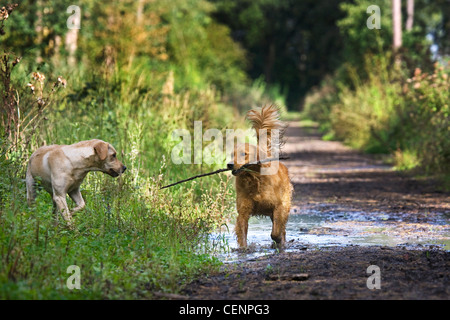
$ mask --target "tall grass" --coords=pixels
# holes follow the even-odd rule
[[[244,52],[230,39],[228,29],[210,21],[208,3],[193,1],[181,15],[162,2],[152,3],[144,8],[153,14],[145,28],[135,23],[136,8],[120,3],[103,6],[91,5],[92,19],[84,15],[83,30],[80,34],[78,66],[65,65],[63,51],[53,55],[36,52],[49,61],[37,63],[34,55],[25,53],[19,64],[13,53],[5,53],[0,72],[0,90],[2,94],[0,138],[0,298],[51,299],[102,298],[110,299],[153,298],[156,291],[177,292],[194,277],[212,271],[220,263],[212,255],[215,249],[208,240],[208,233],[228,220],[235,210],[230,176],[218,175],[160,191],[159,186],[219,167],[225,163],[177,165],[171,161],[171,150],[179,142],[171,140],[173,129],[187,129],[193,135],[195,121],[202,121],[203,130],[214,128],[225,130],[245,127],[240,111],[267,103],[266,86],[261,82],[251,86],[243,70]],[[115,146],[119,157],[129,169],[119,179],[113,179],[100,173],[90,173],[80,187],[87,206],[74,217],[74,230],[69,230],[52,213],[52,200],[46,192],[39,190],[34,207],[27,207],[24,177],[28,158],[40,145],[67,144],[94,138],[105,140]],[[67,267],[77,264],[81,272],[81,290],[66,287]],[[53,90],[52,84],[61,74],[68,81],[65,90]],[[39,76],[34,91],[27,84],[36,70],[46,78]],[[269,94],[282,102],[284,94],[276,87]],[[16,30],[35,30],[34,22]],[[46,47],[43,39],[30,39],[41,47]],[[8,43],[16,44],[20,36],[13,36]],[[29,126],[22,119],[35,119]],[[13,16],[22,19],[25,15],[16,12]]]
[[[52,108],[42,114],[42,119],[36,127],[23,133],[21,142],[28,140],[28,144],[18,143],[13,153],[8,138],[1,141],[0,162],[0,297],[5,299],[75,299],[82,298],[121,299],[152,298],[155,291],[177,292],[194,277],[212,270],[220,264],[212,255],[214,249],[207,241],[207,233],[225,222],[233,212],[233,198],[230,178],[222,175],[160,191],[161,185],[210,169],[207,165],[174,165],[170,159],[171,148],[178,142],[171,140],[171,130],[182,128],[192,129],[194,120],[203,120],[203,128],[234,128],[240,124],[233,109],[221,102],[220,94],[211,87],[177,92],[162,88],[173,88],[175,79],[168,74],[147,74],[142,71],[142,65],[136,64],[125,70],[117,69],[112,77],[107,78],[101,74],[89,74],[80,68],[68,79],[69,83],[67,91],[60,92]],[[129,167],[122,177],[114,179],[100,173],[90,173],[82,184],[82,193],[88,206],[74,217],[75,231],[66,229],[62,220],[58,221],[52,213],[52,200],[45,191],[39,190],[35,206],[27,207],[24,179],[27,159],[37,147],[46,144],[68,144],[91,138],[103,139],[114,145],[118,151],[118,157]],[[69,276],[66,269],[71,265],[78,265],[81,271],[81,289],[69,290],[65,283]],[[20,95],[31,94],[20,90]]]

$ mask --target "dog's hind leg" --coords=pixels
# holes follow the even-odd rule
[[[30,169],[30,167],[27,168],[26,177],[26,182],[27,198],[27,202],[30,207],[34,202],[36,197],[35,183],[35,180],[32,175]]]

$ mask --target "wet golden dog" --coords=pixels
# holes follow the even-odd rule
[[[27,196],[28,203],[31,205],[34,201],[35,197],[35,181],[36,177],[40,177],[42,185],[47,192],[52,196],[54,208],[58,211],[69,225],[71,224],[72,215],[68,208],[66,200],[66,193],[70,196],[76,205],[72,213],[80,210],[85,207],[85,203],[80,191],[80,186],[87,173],[91,171],[101,171],[113,177],[117,177],[125,171],[126,167],[117,158],[116,151],[112,145],[101,140],[93,139],[94,140],[83,141],[70,145],[55,145],[45,146],[38,149],[33,153],[29,160],[26,176]]]
[[[258,146],[247,143],[236,146],[233,155],[233,161],[228,163],[228,167],[236,177],[236,190],[238,215],[235,228],[238,243],[240,247],[247,247],[248,219],[253,215],[260,215],[269,216],[272,221],[272,227],[271,238],[279,249],[285,245],[285,229],[291,207],[292,187],[286,166],[278,161],[252,165],[242,170],[238,170],[244,164],[258,161],[276,156],[275,148],[279,148],[281,144],[281,137],[286,126],[279,120],[279,113],[277,108],[273,106],[266,106],[259,111],[251,110],[247,113],[247,117],[251,122],[257,134]],[[275,134],[280,138],[273,139]],[[272,146],[272,141],[277,142]]]

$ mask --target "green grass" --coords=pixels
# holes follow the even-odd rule
[[[187,91],[162,99],[158,93],[136,94],[143,88],[158,87],[151,77],[144,79],[137,73],[131,74],[121,73],[109,84],[93,80],[89,94],[84,94],[88,81],[79,79],[72,86],[72,90],[63,94],[34,131],[24,132],[24,141],[29,138],[29,143],[20,143],[11,147],[9,140],[0,141],[0,299],[139,299],[152,298],[154,292],[178,292],[194,278],[216,269],[221,264],[213,255],[215,249],[206,239],[207,234],[222,224],[234,212],[232,184],[227,176],[219,175],[160,191],[159,186],[210,170],[216,166],[173,164],[170,158],[171,150],[177,142],[171,139],[172,130],[180,128],[192,129],[193,120],[203,120],[203,128],[232,128],[240,124],[231,108],[221,103],[216,92],[210,88]],[[87,207],[74,217],[74,230],[68,230],[60,217],[57,222],[52,212],[52,200],[45,191],[39,191],[35,206],[29,208],[26,203],[25,172],[27,159],[36,148],[44,144],[67,144],[91,138],[100,138],[113,144],[118,151],[118,156],[128,168],[122,178],[114,179],[101,173],[89,173],[82,185],[82,192]],[[70,275],[66,269],[72,265],[79,265],[81,274],[81,289],[69,290],[65,284]],[[69,206],[74,206],[68,196]]]
[[[180,188],[180,193],[174,191],[176,197],[168,191],[159,191],[157,183],[151,179],[141,179],[137,185],[131,174],[115,180],[100,173],[91,173],[85,181],[82,192],[88,206],[74,217],[75,230],[67,229],[61,218],[54,219],[50,196],[44,191],[39,191],[35,206],[28,208],[26,204],[24,182],[16,180],[11,184],[0,215],[0,298],[8,299],[128,299],[151,298],[154,291],[177,292],[194,277],[211,271],[221,263],[211,256],[213,248],[205,242],[205,235],[221,220],[213,216],[223,212],[223,198],[204,197],[196,200],[195,191],[189,187]],[[69,290],[65,284],[69,276],[67,269],[72,264],[81,268],[81,290]]]
[[[120,4],[88,6],[93,15],[83,20],[83,32],[78,34],[77,64],[71,67],[67,62],[67,54],[55,41],[66,33],[65,18],[59,24],[49,24],[48,37],[41,36],[28,16],[26,4],[13,12],[2,30],[7,45],[1,58],[0,89],[3,98],[0,107],[0,250],[0,299],[121,299],[152,298],[155,291],[177,292],[194,277],[214,270],[220,263],[212,256],[216,249],[207,239],[207,234],[231,218],[235,210],[234,194],[230,178],[224,174],[200,179],[160,191],[158,187],[198,174],[225,167],[225,162],[213,164],[174,164],[171,160],[171,151],[178,142],[171,139],[174,129],[187,129],[193,137],[194,121],[201,121],[204,132],[212,127],[221,130],[247,128],[241,114],[250,108],[275,103],[285,110],[285,92],[278,86],[269,86],[261,79],[252,83],[245,74],[245,52],[231,40],[228,28],[211,20],[212,7],[199,0],[185,5],[185,15],[173,14],[180,8],[176,3],[168,7],[164,1],[144,5],[143,9],[153,17],[136,24],[135,15],[139,7]],[[56,222],[49,195],[40,190],[35,206],[27,207],[24,178],[28,157],[40,146],[52,144],[68,144],[95,138],[105,140],[116,148],[119,159],[129,168],[121,178],[115,180],[100,173],[90,173],[81,186],[87,207],[74,217],[74,230],[67,229],[62,221]],[[65,284],[69,276],[66,269],[72,265],[80,266],[81,290],[69,290]],[[61,88],[66,79],[68,88]],[[212,143],[204,140],[203,147]]]

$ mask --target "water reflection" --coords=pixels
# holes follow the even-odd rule
[[[444,217],[431,222],[423,223],[405,222],[400,219],[393,219],[384,213],[340,212],[322,212],[310,210],[301,214],[291,214],[286,230],[286,251],[299,251],[331,246],[347,246],[351,245],[372,246],[412,246],[416,248],[422,246],[438,246],[444,250],[450,250],[450,230],[449,219]],[[275,253],[277,251],[271,248],[272,242],[270,236],[272,225],[269,217],[253,217],[249,220],[248,239],[249,247],[245,250],[239,250],[234,233],[234,225],[230,224],[219,232],[211,235],[210,239],[216,246],[219,258],[224,262],[246,261],[262,256]]]

